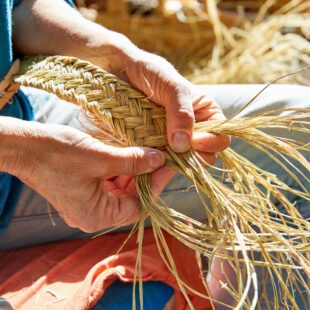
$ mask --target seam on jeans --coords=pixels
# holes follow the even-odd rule
[[[189,187],[191,188],[182,188],[173,190],[169,190],[161,193],[161,197],[164,196],[176,194],[181,194],[195,191],[195,188],[193,187]],[[15,216],[12,218],[12,222],[14,220],[21,220],[27,218],[36,218],[45,217],[49,217],[49,215],[48,213],[40,213],[42,214],[38,214]],[[52,211],[50,214],[51,215],[60,217],[57,211]]]
[[[52,215],[52,217],[56,217],[61,218],[57,211],[55,211],[49,214],[47,213],[41,214],[37,214],[21,216],[14,216],[11,221],[11,222],[15,221],[16,222],[20,221],[24,221],[40,219],[50,218],[50,215]],[[167,192],[162,192],[161,197],[171,195],[175,195],[187,193],[196,191],[195,190],[194,186],[189,188],[184,188],[175,190],[165,191]]]

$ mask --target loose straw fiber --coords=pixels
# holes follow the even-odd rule
[[[106,0],[104,6],[102,0],[94,0],[98,8],[95,21],[111,30],[123,33],[133,41],[137,46],[165,57],[186,77],[191,81],[198,84],[245,83],[265,83],[278,77],[296,71],[300,68],[310,64],[310,1],[304,0],[193,0],[180,1],[160,0],[156,8],[151,10],[150,6],[156,6],[156,0],[150,5],[149,1],[121,1]],[[310,85],[310,76],[306,74],[290,75],[279,82],[284,83],[294,83]],[[178,3],[178,9],[170,4]],[[133,3],[134,13],[130,8]],[[88,9],[82,8],[83,13]]]
[[[188,178],[195,188],[205,210],[207,220],[203,223],[190,218],[169,207],[160,201],[155,202],[150,187],[150,175],[136,176],[137,188],[140,200],[141,216],[138,225],[138,254],[136,268],[137,276],[141,271],[141,257],[145,213],[150,217],[160,253],[167,266],[175,276],[190,308],[194,309],[189,294],[195,294],[208,299],[207,286],[205,292],[196,292],[180,279],[162,231],[165,230],[190,248],[208,258],[208,271],[214,259],[225,259],[227,267],[234,273],[238,283],[234,284],[228,276],[219,283],[234,300],[234,305],[227,307],[237,309],[252,309],[263,304],[273,309],[283,309],[287,307],[298,309],[295,299],[296,294],[308,290],[310,249],[309,245],[310,225],[286,197],[287,192],[309,200],[310,198],[307,188],[309,180],[303,171],[309,172],[309,163],[302,154],[309,151],[309,145],[298,141],[272,136],[261,130],[277,128],[286,129],[301,135],[309,134],[309,111],[304,109],[294,109],[273,111],[240,119],[233,118],[226,121],[212,121],[195,124],[195,130],[219,134],[227,134],[242,140],[274,160],[275,165],[287,172],[299,186],[300,190],[288,186],[275,175],[263,170],[230,148],[218,154],[222,164],[222,177],[215,177],[216,168],[205,169],[198,154],[194,150],[181,154],[174,153],[167,144],[165,110],[153,103],[141,93],[115,76],[87,62],[71,57],[55,56],[25,59],[22,63],[22,70],[15,76],[14,81],[22,85],[39,88],[55,94],[60,98],[79,105],[90,123],[96,127],[96,131],[91,133],[99,140],[117,146],[143,146],[159,148],[165,151],[168,165]],[[267,296],[265,285],[270,284],[273,296]],[[272,198],[276,198],[281,205],[281,211],[274,205]],[[139,286],[141,294],[143,288],[140,280]],[[301,301],[307,306],[307,299]],[[137,306],[134,298],[133,307]]]
[[[187,68],[183,73],[194,83],[216,84],[235,83],[266,83],[280,76],[296,71],[300,68],[310,64],[310,43],[309,39],[310,19],[310,2],[302,0],[287,1],[271,15],[267,14],[268,10],[279,1],[272,0],[265,1],[253,20],[247,20],[242,27],[234,26],[230,27],[224,24],[219,18],[219,11],[214,0],[208,0],[207,13],[213,24],[213,28],[216,38],[213,50],[207,57],[188,59]],[[291,75],[279,81],[283,83],[294,83],[310,85],[309,75]],[[197,16],[202,13],[197,12]]]

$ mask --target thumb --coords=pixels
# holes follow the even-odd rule
[[[133,176],[142,174],[146,173],[150,173],[162,167],[165,163],[165,157],[163,153],[157,149],[137,147],[132,147],[122,148],[112,147],[109,151],[109,160],[105,163],[107,170],[107,177],[123,175]]]

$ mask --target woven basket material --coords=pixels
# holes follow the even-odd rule
[[[176,154],[167,146],[165,110],[153,103],[141,93],[116,77],[89,63],[72,57],[54,56],[55,57],[33,58],[23,61],[21,71],[14,77],[14,81],[22,85],[40,88],[55,94],[60,98],[79,105],[84,112],[86,117],[96,130],[93,134],[101,140],[119,146],[146,146],[166,149],[169,164],[177,171],[187,177],[194,186],[206,212],[207,222],[203,223],[194,220],[165,205],[154,201],[150,183],[150,175],[142,175],[135,178],[140,201],[141,211],[138,237],[137,274],[141,265],[144,216],[146,212],[151,218],[155,238],[168,269],[174,274],[189,305],[193,309],[184,287],[186,286],[180,280],[169,249],[162,234],[163,229],[192,249],[208,257],[212,263],[213,258],[225,258],[236,272],[239,279],[248,277],[248,284],[238,281],[239,289],[234,294],[234,300],[241,305],[251,295],[250,288],[259,286],[255,266],[265,267],[262,286],[275,279],[279,281],[283,301],[275,294],[275,304],[280,305],[284,303],[298,309],[294,297],[294,290],[299,290],[298,281],[305,290],[307,286],[303,276],[298,270],[302,268],[309,277],[309,245],[310,223],[303,219],[294,206],[284,195],[288,192],[309,200],[309,194],[298,175],[298,170],[289,160],[296,161],[309,172],[310,168],[309,163],[299,150],[309,150],[309,145],[297,141],[281,139],[265,133],[259,129],[282,128],[306,134],[310,134],[309,122],[304,119],[310,117],[309,111],[304,109],[294,109],[271,111],[241,119],[232,119],[225,121],[211,121],[195,124],[195,131],[230,135],[235,136],[268,155],[298,183],[304,191],[291,188],[272,174],[261,169],[231,149],[227,149],[219,154],[225,172],[222,179],[214,176],[201,163],[199,154],[192,150],[183,154]],[[253,299],[244,305],[245,309],[253,309],[260,297],[268,303],[268,295],[258,296],[258,290],[255,290]],[[270,196],[277,198],[285,212],[281,213],[271,200]],[[274,157],[274,151],[285,159],[285,164]],[[223,180],[230,182],[234,185],[231,189]],[[209,198],[210,205],[206,204],[205,197]],[[287,276],[283,281],[283,269]],[[283,111],[285,115],[277,115]]]
[[[103,132],[107,132],[123,146],[141,146],[159,148],[163,147],[167,145],[166,131],[166,114],[164,108],[160,107],[149,100],[140,92],[131,88],[127,83],[122,81],[115,76],[87,62],[73,58],[55,56],[39,61],[39,57],[32,68],[28,73],[26,78],[21,77],[18,81],[24,85],[33,86],[50,92],[55,94],[60,98],[74,103],[80,106],[87,111],[92,120]],[[28,67],[29,63],[24,63],[24,68]],[[47,76],[43,73],[49,71]]]

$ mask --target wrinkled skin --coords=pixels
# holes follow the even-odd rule
[[[164,166],[164,157],[161,152],[146,148],[128,148],[120,149],[104,145],[81,131],[61,125],[49,125],[12,119],[8,117],[0,117],[0,170],[15,175],[38,192],[50,202],[69,225],[87,232],[94,232],[108,227],[129,224],[137,218],[138,212],[137,195],[133,177],[145,173],[152,173],[151,180],[152,190],[159,195],[173,175],[173,171]],[[90,61],[119,76],[147,95],[151,100],[165,108],[167,113],[167,132],[169,144],[175,152],[183,152],[192,147],[199,151],[206,162],[214,164],[217,152],[224,150],[230,143],[229,137],[210,134],[193,134],[194,122],[205,121],[213,119],[224,119],[221,109],[208,95],[196,95],[191,84],[184,78],[164,59],[141,50],[135,46],[125,37],[86,20],[62,0],[24,0],[14,9],[13,20],[13,44],[15,53],[22,55],[54,54],[75,56]],[[214,284],[210,294],[225,299],[225,294]],[[220,262],[214,262],[213,270],[218,273]],[[207,281],[213,284],[212,274]]]

